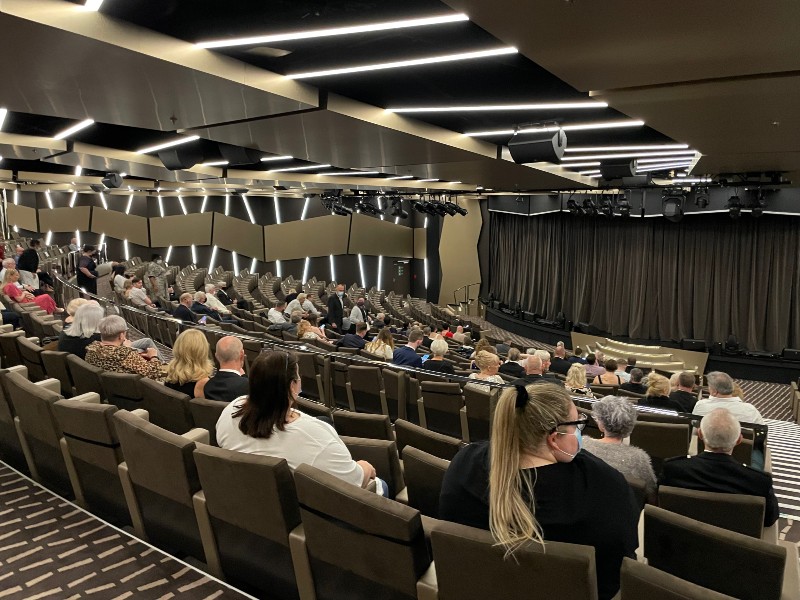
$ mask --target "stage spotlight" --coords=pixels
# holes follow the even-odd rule
[[[683,207],[684,197],[681,195],[669,195],[662,198],[662,215],[670,221],[673,222],[678,222],[682,220],[683,216]]]
[[[605,196],[602,196],[599,205],[599,213],[608,218],[612,218],[614,215],[614,208],[611,199]]]
[[[447,202],[443,204],[444,211],[445,210],[449,216],[454,216],[457,214],[457,210],[456,210],[454,205],[450,202]]]
[[[422,214],[430,214],[427,205],[427,203],[419,200],[412,200],[411,205],[413,209]]]
[[[344,205],[339,202],[332,204],[331,210],[334,215],[343,216],[349,216],[353,214],[353,209],[348,207]]]
[[[592,217],[597,216],[597,208],[592,199],[586,198],[583,202],[583,211],[586,216]]]
[[[444,217],[449,213],[445,208],[443,203],[439,202],[433,202],[431,203],[434,214]]]
[[[113,172],[109,172],[101,181],[104,186],[109,189],[115,189],[121,187],[123,181],[123,177],[118,173]]]
[[[468,213],[467,209],[464,208],[459,206],[457,202],[453,205],[457,214],[461,215],[462,216],[466,216]]]
[[[707,187],[698,187],[695,191],[695,203],[698,208],[704,209],[708,206],[709,202],[709,191]]]
[[[403,219],[407,219],[409,215],[407,211],[402,208],[402,200],[400,197],[392,198],[391,205],[392,203],[392,209],[391,216],[397,218]]]
[[[567,202],[567,208],[571,214],[576,215],[583,215],[583,210],[575,199],[570,198]]]
[[[766,206],[766,202],[763,190],[759,189],[757,191],[756,197],[751,207],[751,216],[754,218],[758,218],[762,216],[764,211],[764,207]]]
[[[738,219],[741,215],[741,201],[738,195],[734,195],[729,198],[727,207],[729,212],[730,217],[733,219]]]
[[[626,218],[630,217],[631,207],[629,201],[625,195],[620,195],[616,202],[616,209],[620,216],[621,217]]]

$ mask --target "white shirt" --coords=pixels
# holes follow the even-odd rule
[[[347,448],[333,428],[319,419],[294,411],[298,417],[295,421],[286,424],[284,432],[275,429],[268,439],[251,437],[243,433],[239,428],[240,417],[232,418],[233,414],[247,399],[243,396],[228,404],[222,412],[216,426],[216,437],[220,447],[231,450],[265,456],[284,458],[293,471],[302,463],[314,466],[348,483],[361,487],[364,476],[362,468],[352,458]]]
[[[287,321],[283,313],[275,308],[271,308],[268,312],[267,317],[271,323],[276,324],[286,323]]]
[[[142,288],[138,288],[134,286],[131,289],[129,293],[129,298],[134,305],[139,306],[148,306],[147,297],[147,292]]]
[[[623,382],[626,383],[630,381],[630,374],[623,370],[617,370],[614,374],[618,375]]]
[[[124,292],[124,284],[127,279],[122,275],[117,275],[113,278],[115,291],[120,292],[120,293]]]
[[[222,304],[216,296],[212,294],[206,294],[206,305],[215,310],[221,313],[226,314],[230,314],[230,310],[226,306]]]
[[[366,322],[365,314],[359,306],[355,305],[352,309],[349,318],[352,324],[356,324]]]
[[[310,314],[319,315],[319,313],[313,305],[310,300],[307,299],[301,304],[296,298],[290,302],[287,307],[286,312],[291,315],[295,311],[305,312]]]
[[[763,418],[758,410],[751,404],[745,403],[738,397],[722,398],[711,396],[709,398],[705,398],[698,401],[693,409],[692,414],[703,416],[718,408],[725,408],[740,421],[755,424],[764,424]]]

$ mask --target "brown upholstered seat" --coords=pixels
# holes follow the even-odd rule
[[[333,420],[333,412],[330,408],[323,404],[303,397],[298,397],[295,403],[295,408],[308,415],[315,417],[324,417]]]
[[[463,390],[466,412],[467,430],[469,438],[467,441],[476,441],[489,439],[491,428],[491,420],[495,406],[501,390],[497,388],[489,388],[481,386],[466,385]]]
[[[323,382],[323,372],[321,367],[318,363],[317,354],[309,352],[296,352],[301,380],[301,385],[304,395],[313,400],[326,403],[325,392]]]
[[[77,394],[92,392],[99,393],[104,399],[105,397],[100,375],[104,371],[102,368],[91,365],[76,355],[70,354],[67,359],[69,369]]]
[[[396,443],[392,441],[340,436],[350,452],[353,460],[364,460],[370,463],[376,470],[377,476],[386,482],[389,488],[389,497],[394,498],[396,494],[405,488],[405,484]]]
[[[760,539],[762,535],[765,509],[765,501],[763,497],[739,494],[715,493],[660,485],[658,492],[658,504],[661,508],[719,527]]]
[[[0,369],[0,460],[22,472],[28,473],[28,467],[20,441],[14,419],[16,415],[8,390],[6,379],[7,374],[12,371],[19,371],[23,377],[27,379],[27,370],[22,364],[6,369]]]
[[[75,391],[68,365],[67,360],[69,353],[57,351],[48,351],[46,350],[41,352],[41,357],[47,376],[60,380],[61,386],[61,394],[67,398],[72,397],[75,393]]]
[[[651,422],[638,420],[630,437],[630,444],[644,450],[651,458],[654,471],[659,474],[664,460],[676,456],[684,456],[688,455],[691,428],[688,424]]]
[[[27,367],[28,371],[28,378],[32,381],[40,381],[47,378],[44,365],[41,358],[42,348],[37,344],[25,337],[21,336],[16,339],[23,365]]]
[[[350,410],[355,412],[390,415],[385,392],[383,388],[383,381],[380,368],[376,366],[360,366],[350,365],[348,371],[348,380],[346,386]]]
[[[104,371],[100,373],[100,379],[103,386],[104,394],[106,399],[109,404],[113,404],[120,409],[127,410],[134,410],[144,408],[142,404],[143,398],[142,387],[140,382],[144,378],[139,375],[128,373],[118,373],[110,371]]]
[[[395,423],[395,434],[399,452],[402,452],[405,446],[409,445],[435,456],[447,460],[451,460],[464,444],[460,439],[436,433],[404,420],[398,419]]]
[[[385,367],[382,371],[382,376],[389,414],[393,422],[399,418],[408,420],[417,424],[419,423],[418,411],[415,398],[413,407],[409,405],[407,401],[409,384],[409,375],[404,371]]]
[[[621,568],[621,589],[620,600],[735,600],[730,596],[719,593],[678,578],[663,571],[626,557]]]
[[[339,600],[343,598],[380,598],[384,600],[411,600],[416,598],[416,584],[430,564],[421,518],[417,510],[342,481],[309,465],[300,465],[295,472],[295,480],[317,600]]]
[[[338,361],[331,361],[330,366],[330,371],[331,383],[330,388],[331,392],[329,401],[332,408],[337,408],[350,409],[347,387],[349,365]]]
[[[390,420],[387,415],[357,413],[343,410],[333,412],[333,417],[334,425],[339,435],[343,436],[394,441],[394,436],[392,432]]]
[[[171,432],[181,434],[191,429],[195,426],[190,409],[190,397],[183,393],[172,389],[160,383],[147,378],[141,377],[138,384],[142,399],[139,406],[148,411],[150,422]]]
[[[23,337],[27,334],[23,331],[17,331],[13,332],[5,333],[0,334],[0,350],[3,356],[3,367],[8,368],[12,366],[22,365],[22,357],[19,351],[18,342],[18,338]]]
[[[450,463],[446,460],[437,457],[410,446],[406,446],[402,452],[404,471],[404,477],[406,484],[406,496],[407,504],[420,511],[423,515],[433,518],[439,519],[439,499],[444,475]]]
[[[459,383],[449,382],[421,382],[421,398],[418,402],[421,425],[433,431],[455,437],[464,438],[461,414],[464,403],[464,397]]]
[[[208,431],[210,435],[210,444],[217,446],[215,434],[216,430],[216,424],[222,412],[229,403],[220,401],[210,400],[203,398],[195,398],[190,400],[189,405],[191,416],[196,427],[202,428]]]

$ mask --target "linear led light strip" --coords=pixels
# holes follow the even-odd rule
[[[9,111],[5,108],[0,108],[0,129],[2,129],[2,127]]]
[[[675,150],[671,151],[649,152],[639,152],[608,154],[604,154],[573,156],[562,158],[562,162],[588,160],[602,160],[624,158],[645,158],[649,157],[680,156],[685,156],[692,157],[697,153],[693,150]]]
[[[695,155],[690,155],[688,156],[673,156],[654,158],[639,158],[637,161],[638,164],[642,164],[664,162],[691,161],[695,159]]]
[[[354,171],[350,172],[331,172],[321,173],[318,175],[331,176],[340,176],[363,175],[376,175],[380,174],[380,171]]]
[[[689,164],[681,163],[674,164],[670,164],[655,166],[650,166],[642,168],[637,168],[637,173],[655,171],[661,171],[677,169],[685,169],[689,167]]]
[[[444,24],[469,20],[465,13],[456,14],[376,23],[287,33],[218,40],[199,42],[197,46],[203,48],[216,48],[260,44],[265,44],[286,41],[319,38],[389,30]]]
[[[560,130],[567,131],[576,131],[619,128],[640,127],[644,125],[644,121],[638,120],[619,120],[613,121],[555,126],[551,126],[521,129],[516,131],[514,129],[494,130],[474,132],[467,132],[462,135],[470,137],[501,135],[513,135],[517,133],[546,132],[555,132]]]
[[[432,113],[455,112],[482,112],[505,111],[540,110],[581,109],[588,109],[605,108],[609,105],[605,102],[591,101],[584,101],[582,102],[560,102],[540,103],[493,105],[452,106],[434,107],[412,107],[386,108],[386,112],[401,113]]]
[[[586,152],[612,152],[635,151],[646,151],[675,150],[688,149],[688,144],[652,144],[650,145],[609,146],[581,147],[569,147],[565,149],[565,153]]]
[[[571,168],[584,167],[593,167],[602,165],[600,161],[590,161],[588,162],[570,163],[559,165],[565,167]]]
[[[259,160],[262,162],[270,162],[277,161],[292,160],[294,156],[284,155],[282,156],[267,157],[263,157]]]
[[[308,170],[328,168],[332,166],[328,164],[324,164],[322,165],[312,165],[297,167],[288,168],[280,169],[272,169],[267,172],[288,172]]]
[[[391,69],[439,63],[459,61],[513,54],[519,51],[513,47],[504,47],[490,50],[477,51],[413,59],[340,68],[291,74],[285,76],[290,79],[304,79],[325,76]]]
[[[73,126],[66,129],[55,135],[53,139],[59,140],[63,139],[88,127],[94,124],[96,122],[92,119],[87,119],[78,123]]]
[[[194,141],[200,138],[197,134],[192,136],[182,137],[160,144],[140,149],[135,151],[138,154],[146,154]]]
[[[234,275],[237,276],[240,274],[239,266],[238,261],[238,256],[237,252],[233,251],[232,254],[232,258]]]

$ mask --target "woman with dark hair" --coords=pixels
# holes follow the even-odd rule
[[[96,255],[94,246],[86,244],[82,249],[82,253],[77,265],[77,285],[82,288],[89,294],[97,295],[97,277],[98,279],[97,265],[94,259]]]
[[[125,276],[126,269],[124,265],[116,265],[112,267],[112,275],[113,287],[114,291],[120,293],[124,293],[125,286],[125,282],[128,280]]]
[[[599,374],[593,379],[593,384],[612,385],[621,385],[623,382],[620,377],[616,372],[618,367],[617,361],[613,359],[609,359],[604,362],[605,372]]]
[[[285,459],[292,470],[303,464],[309,464],[354,485],[366,488],[372,480],[376,480],[376,491],[386,495],[385,483],[377,479],[374,467],[365,461],[354,461],[345,445],[331,425],[295,410],[293,406],[300,393],[301,383],[296,354],[280,351],[261,354],[254,362],[249,375],[249,394],[232,401],[223,411],[216,425],[216,436],[220,447],[231,450]]]

